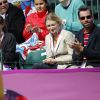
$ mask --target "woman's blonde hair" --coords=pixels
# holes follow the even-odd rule
[[[55,21],[60,25],[62,25],[62,20],[53,12],[52,12],[48,14],[45,21],[45,24],[47,20],[51,20]]]

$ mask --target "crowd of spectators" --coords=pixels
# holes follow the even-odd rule
[[[26,43],[31,43],[28,41],[32,38],[36,38],[34,37],[37,36],[37,40],[35,42],[41,41],[44,43],[43,47],[46,51],[46,56],[48,57],[41,62],[43,63],[33,64],[33,69],[37,68],[40,69],[54,68],[63,69],[71,67],[72,65],[76,65],[78,69],[78,67],[83,67],[81,68],[90,67],[99,67],[100,65],[100,54],[99,50],[100,42],[100,28],[95,25],[93,21],[93,15],[91,9],[85,6],[82,0],[59,0],[60,3],[55,7],[55,12],[52,12],[49,5],[47,0],[34,0],[34,2],[35,12],[33,12],[25,18],[23,11],[19,8],[10,3],[6,0],[0,0],[0,48],[2,48],[4,63],[8,65],[13,64],[12,62],[16,61],[17,62],[19,61],[19,57],[16,52],[16,45],[20,45]],[[25,49],[24,47],[26,44],[23,47],[23,54]],[[41,49],[40,47],[37,49]],[[6,62],[10,62],[10,64],[8,63]]]

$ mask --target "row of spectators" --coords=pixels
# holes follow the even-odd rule
[[[46,47],[46,52],[47,58],[41,63],[35,64],[34,63],[33,68],[57,68],[61,69],[75,67],[76,64],[81,65],[82,64],[81,68],[82,67],[99,67],[100,54],[99,49],[100,41],[100,28],[96,26],[93,22],[93,18],[92,11],[84,5],[83,1],[81,0],[59,0],[60,3],[55,7],[55,13],[52,12],[48,4],[47,0],[34,0],[34,6],[36,10],[36,11],[25,18],[25,17],[22,10],[16,7],[10,3],[9,4],[7,0],[0,0],[0,42],[3,54],[4,60],[5,63],[9,65],[7,62],[11,62],[10,65],[15,61],[18,62],[19,60],[19,56],[21,52],[22,58],[25,50],[27,51],[32,46],[34,46],[41,42],[41,45]],[[17,53],[19,52],[15,53],[16,49],[19,49],[20,53]],[[17,64],[18,69],[19,65]],[[74,66],[71,65],[75,64]]]

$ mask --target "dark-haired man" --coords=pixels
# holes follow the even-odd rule
[[[9,65],[10,66],[15,65],[15,62],[17,66],[18,64],[17,63],[19,60],[19,55],[20,54],[16,53],[16,39],[13,34],[9,33],[7,30],[6,24],[5,21],[1,15],[0,18],[0,49],[2,52],[1,51],[0,55],[2,55],[0,58],[0,59],[4,65]],[[3,69],[5,68],[2,69],[4,70],[7,68]]]
[[[90,67],[88,68],[93,67],[100,67],[100,28],[96,26],[93,22],[93,17],[91,9],[87,8],[89,7],[82,6],[82,8],[81,6],[78,12],[79,19],[83,26],[83,29],[78,32],[80,33],[76,34],[76,40],[75,42],[71,44],[71,46],[74,50],[73,56],[73,60],[74,60],[76,64],[81,65],[81,67]]]

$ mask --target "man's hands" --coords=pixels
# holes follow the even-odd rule
[[[81,43],[76,39],[74,40],[76,41],[71,44],[69,44],[70,47],[75,50],[76,53],[79,54],[82,52],[83,52],[84,48],[82,45],[82,43]]]

